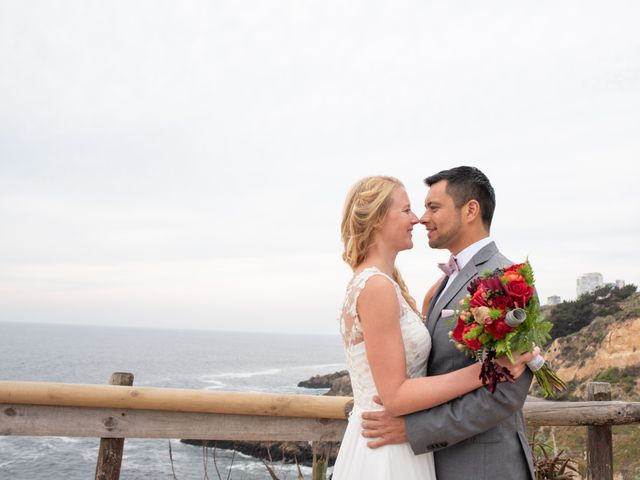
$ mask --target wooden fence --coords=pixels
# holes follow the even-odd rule
[[[87,385],[0,381],[0,435],[123,438],[182,438],[212,440],[336,442],[342,438],[353,399],[349,397],[338,397],[229,392],[108,385]],[[608,384],[595,383],[588,386],[591,401],[579,402],[530,401],[524,404],[524,414],[530,426],[588,426],[588,469],[590,477],[595,480],[613,479],[611,425],[640,423],[640,402],[611,401],[607,398]],[[106,446],[100,450],[104,471],[113,462],[120,462],[122,451],[118,452]],[[112,477],[96,474],[96,478],[118,478],[119,463]],[[116,377],[115,373],[111,383],[122,383]]]

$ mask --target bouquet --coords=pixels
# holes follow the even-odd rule
[[[506,355],[513,362],[513,352],[532,351],[535,345],[541,346],[551,338],[549,332],[553,325],[541,317],[538,301],[535,294],[533,269],[528,261],[486,273],[470,282],[468,293],[460,302],[461,309],[457,311],[457,323],[450,336],[458,349],[477,359],[482,360],[481,377],[483,385],[493,394],[499,381],[515,382],[509,370],[492,361],[498,357]],[[562,391],[566,388],[564,383],[552,369],[546,364],[540,355],[527,364],[533,372],[546,397],[557,391]]]

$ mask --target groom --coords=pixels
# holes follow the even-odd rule
[[[437,480],[487,479],[531,480],[535,478],[523,420],[522,409],[532,378],[531,372],[527,370],[515,384],[501,382],[493,395],[483,387],[442,405],[402,417],[390,417],[384,412],[364,412],[363,436],[376,439],[368,445],[373,448],[387,444],[409,442],[415,454],[434,452]],[[440,172],[424,180],[429,188],[425,203],[426,211],[419,221],[427,228],[429,247],[449,250],[452,255],[448,264],[441,265],[448,274],[437,289],[429,305],[426,324],[432,338],[432,345],[426,375],[438,375],[465,367],[474,361],[455,348],[449,337],[449,333],[454,325],[453,316],[447,317],[447,310],[458,308],[458,303],[467,293],[467,287],[472,279],[483,273],[512,263],[500,253],[489,235],[490,227],[495,206],[495,193],[487,177],[477,168],[463,166]]]

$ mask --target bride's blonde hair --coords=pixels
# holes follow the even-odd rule
[[[344,247],[342,259],[354,270],[364,261],[370,249],[374,243],[373,234],[383,222],[388,212],[392,202],[391,195],[395,189],[404,185],[397,179],[389,176],[370,176],[362,179],[354,185],[347,196],[344,207],[341,225],[341,236]],[[400,287],[402,295],[414,311],[418,312],[415,301],[411,296],[405,283],[398,269],[394,266],[392,277]]]

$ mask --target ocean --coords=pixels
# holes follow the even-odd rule
[[[0,380],[107,384],[112,372],[121,371],[134,373],[134,385],[178,388],[285,393],[321,394],[325,392],[297,387],[297,383],[314,375],[345,369],[345,359],[339,336],[276,334],[57,325],[0,323]],[[98,438],[22,437],[0,436],[0,480],[27,480],[46,479],[85,480],[94,476],[99,442]],[[180,443],[178,439],[156,440],[129,439],[125,442],[121,480],[175,479],[184,480],[206,478],[203,448]],[[222,479],[250,480],[270,478],[262,461],[236,453],[231,470],[232,451],[217,450],[216,463]],[[274,462],[280,479],[295,479],[297,474],[295,467]],[[210,479],[218,479],[209,451],[206,470]],[[306,478],[310,478],[310,468],[302,467]]]

